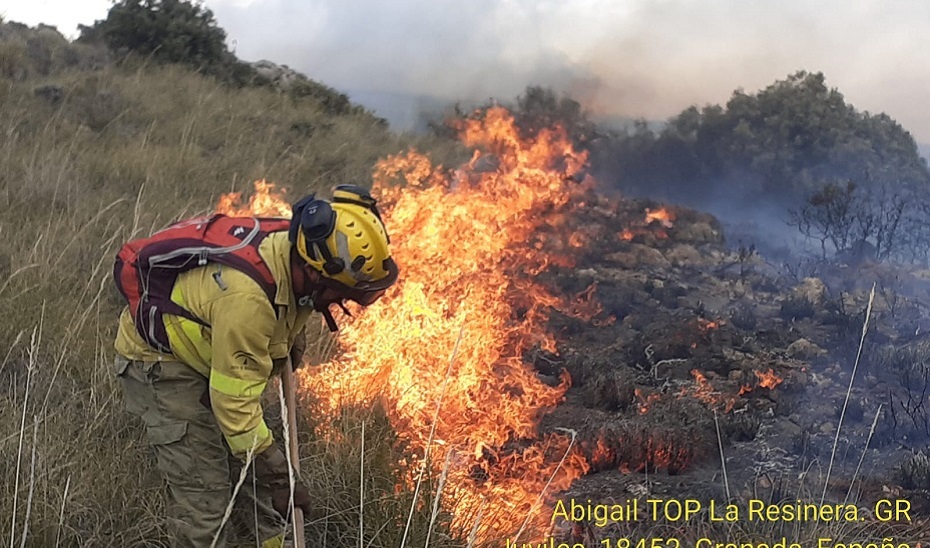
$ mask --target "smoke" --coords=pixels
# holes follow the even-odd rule
[[[208,2],[242,58],[253,60],[265,58],[291,66],[341,90],[431,96],[453,101],[511,100],[528,85],[546,85],[571,94],[596,115],[667,119],[691,104],[724,103],[735,88],[755,91],[800,69],[825,72],[829,85],[839,88],[858,109],[889,113],[924,142],[930,142],[930,110],[922,108],[921,99],[930,93],[930,82],[920,38],[930,33],[930,3],[910,1],[891,3],[790,0],[774,4],[717,0],[663,0],[540,2],[530,0],[451,2],[348,0],[215,0]]]
[[[16,21],[33,27],[43,24],[54,26],[65,36],[72,39],[78,37],[78,24],[91,25],[97,20],[104,19],[111,4],[110,0],[30,0],[32,1],[8,2],[0,4],[0,17],[5,21]]]
[[[889,4],[835,0],[763,3],[728,0],[578,0],[570,2],[475,0],[471,2],[275,0],[218,0],[208,3],[244,60],[265,58],[287,64],[350,95],[388,119],[396,129],[412,129],[423,122],[424,113],[439,113],[444,102],[480,103],[492,98],[509,102],[530,85],[544,85],[573,96],[599,121],[640,117],[656,121],[666,120],[692,104],[725,103],[735,89],[755,92],[799,70],[821,71],[856,109],[888,113],[923,142],[930,142],[930,109],[923,108],[923,98],[930,96],[930,73],[926,73],[921,37],[930,33],[930,2],[906,1]],[[710,211],[725,221],[732,243],[754,243],[776,254],[776,246],[798,252],[803,246],[796,229],[789,226],[786,204],[765,204],[721,191],[696,199],[678,195],[652,196]]]
[[[419,2],[404,0],[389,3],[355,0],[340,2],[270,0],[250,3],[244,6],[218,2],[214,8],[219,22],[236,41],[237,53],[242,58],[267,58],[288,64],[327,84],[342,88],[429,95],[465,100],[499,94],[514,96],[536,75],[560,71],[570,63],[564,56],[546,46],[541,38],[528,34],[524,19],[514,12],[511,5],[489,0],[466,2]]]
[[[476,0],[469,2],[432,2],[424,0],[206,0],[239,56],[247,60],[267,59],[288,65],[338,89],[408,116],[423,102],[485,102],[489,97],[509,102],[529,85],[547,86],[572,95],[597,117],[665,120],[689,106],[725,102],[735,88],[753,92],[798,70],[819,71],[859,109],[887,113],[913,133],[918,142],[930,144],[930,110],[922,106],[930,91],[923,37],[930,34],[930,3],[914,0],[884,3],[861,0],[784,1],[764,3],[733,0],[574,0],[566,2],[527,0]],[[105,17],[109,2],[102,0],[39,0],[0,7],[5,18],[35,25],[41,22],[57,25],[66,35],[74,36],[77,23],[90,24]]]

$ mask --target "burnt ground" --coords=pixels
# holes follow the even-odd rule
[[[573,379],[564,403],[543,419],[542,430],[565,427],[578,431],[578,443],[593,469],[559,497],[608,502],[638,497],[667,497],[727,500],[718,440],[723,445],[730,498],[820,502],[873,284],[876,288],[865,343],[843,418],[826,501],[853,501],[867,509],[879,498],[907,498],[921,520],[930,514],[930,462],[926,457],[930,428],[930,271],[866,262],[851,265],[812,260],[791,265],[773,265],[751,248],[727,247],[719,221],[709,215],[678,207],[666,207],[676,219],[670,223],[645,220],[644,211],[660,207],[656,202],[591,197],[569,220],[570,229],[584,238],[584,251],[575,267],[551,269],[545,282],[584,300],[586,288],[604,309],[595,322],[563,314],[551,319],[561,342],[558,355],[538,351],[529,357],[543,379],[554,379],[563,368]]]

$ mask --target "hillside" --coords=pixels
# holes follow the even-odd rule
[[[309,363],[300,373],[302,473],[316,499],[307,537],[332,548],[418,546],[449,548],[513,546],[521,533],[578,546],[624,545],[619,539],[670,536],[686,545],[709,535],[724,541],[770,542],[783,535],[808,543],[827,533],[874,543],[889,535],[902,542],[924,538],[930,479],[921,449],[930,437],[925,397],[930,383],[924,316],[930,300],[925,264],[893,265],[894,255],[829,255],[776,265],[749,243],[728,241],[720,220],[691,208],[620,196],[595,180],[598,146],[622,166],[654,167],[670,134],[599,135],[576,101],[531,87],[512,110],[491,104],[433,126],[431,136],[397,135],[379,119],[322,84],[305,79],[294,91],[235,64],[204,72],[149,56],[121,55],[92,43],[69,43],[52,29],[0,23],[0,263],[0,407],[9,418],[1,430],[3,536],[30,546],[167,546],[164,490],[138,423],[123,413],[121,392],[111,371],[113,334],[121,302],[109,276],[119,243],[185,217],[214,210],[219,199],[264,179],[279,186],[265,198],[282,207],[295,198],[346,181],[375,187],[403,277],[376,305],[345,319],[338,340],[313,328]],[[836,523],[711,523],[705,511],[691,523],[633,518],[604,524],[552,513],[555,500],[629,504],[649,498],[726,502],[815,500],[822,484],[824,498],[862,506],[862,520]],[[911,500],[919,520],[881,523],[864,509],[880,497]],[[685,144],[716,144],[736,134],[724,128],[707,137],[704,124],[721,122],[709,108]],[[907,146],[901,158],[910,159],[910,139],[893,121],[880,119]],[[273,423],[280,412],[271,389],[265,406]],[[868,135],[857,135],[857,145],[882,147]],[[871,328],[862,354],[855,352],[869,320]],[[766,122],[777,125],[784,110],[775,109]],[[823,144],[826,157],[843,147]]]
[[[14,534],[18,544],[28,512],[30,545],[117,546],[157,543],[163,529],[163,492],[148,460],[139,425],[126,418],[111,368],[115,318],[122,305],[110,280],[114,252],[124,240],[150,232],[180,218],[209,211],[223,192],[250,191],[254,180],[275,181],[293,197],[346,182],[369,184],[375,160],[415,144],[388,131],[380,120],[360,110],[347,114],[333,114],[316,97],[296,97],[269,87],[232,88],[184,67],[136,60],[115,63],[103,48],[68,42],[51,28],[30,29],[14,23],[0,24],[0,224],[0,392],[0,408],[8,419],[0,429],[0,453],[7,469],[0,484],[3,537],[10,537],[11,516],[17,516]]]

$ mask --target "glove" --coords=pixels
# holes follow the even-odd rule
[[[272,494],[272,507],[282,516],[287,516],[289,511],[290,501],[290,488],[276,489]],[[294,507],[302,509],[305,514],[309,514],[311,507],[311,501],[309,493],[301,483],[295,482],[293,495],[294,501]]]
[[[272,489],[272,505],[277,512],[283,516],[288,514],[290,498],[289,471],[286,457],[277,444],[273,445],[255,457],[254,467],[257,480],[268,486]],[[306,512],[310,512],[311,502],[309,494],[305,487],[295,480],[294,491],[294,506],[301,508]]]
[[[255,456],[253,464],[257,480],[275,490],[283,487],[287,487],[289,483],[289,470],[287,460],[277,443],[274,443],[264,451]]]
[[[291,365],[293,370],[300,368],[303,364],[303,358],[306,348],[306,327],[304,327],[297,335],[293,344],[290,350],[289,356],[291,360]]]

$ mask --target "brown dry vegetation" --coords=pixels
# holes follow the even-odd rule
[[[139,423],[123,413],[120,391],[110,369],[115,321],[121,302],[109,278],[112,260],[120,242],[152,231],[182,217],[209,211],[221,193],[250,190],[252,181],[264,178],[290,188],[292,198],[342,182],[368,182],[375,160],[413,145],[446,161],[461,152],[446,142],[391,134],[379,120],[363,112],[335,115],[316,97],[297,98],[266,88],[230,89],[185,68],[153,64],[141,59],[114,65],[103,50],[71,44],[49,29],[26,35],[0,23],[0,409],[7,419],[0,428],[0,542],[33,546],[171,546],[165,532],[165,489],[153,466]],[[376,409],[347,409],[324,440],[314,435],[313,417],[302,418],[302,467],[304,480],[317,497],[317,511],[308,517],[308,536],[316,545],[339,548],[359,545],[360,535],[369,547],[399,547],[413,494],[395,491],[399,447],[384,414]],[[837,526],[714,526],[704,523],[676,533],[686,540],[709,534],[721,540],[771,540],[784,534],[808,541],[829,532]],[[422,500],[407,538],[410,546],[423,546],[429,529],[431,501]],[[585,539],[597,547],[604,535],[636,534],[645,538],[667,536],[668,527],[648,523],[645,530],[605,530]],[[465,543],[446,534],[441,515],[429,546],[462,547]],[[313,349],[317,357],[329,347],[321,332]],[[426,500],[436,487],[430,483],[421,490]],[[277,413],[273,394],[267,409]],[[913,531],[894,531],[903,540]],[[881,535],[893,533],[876,529],[868,534]],[[674,491],[665,498],[688,495]]]
[[[222,192],[250,190],[253,179],[265,178],[290,188],[290,197],[345,182],[368,183],[375,159],[418,143],[387,131],[379,120],[365,113],[333,116],[314,98],[292,98],[268,88],[230,89],[182,67],[150,65],[143,61],[113,65],[100,50],[69,44],[53,31],[43,31],[42,44],[32,41],[32,34],[6,32],[0,35],[0,362],[0,410],[6,418],[0,427],[0,537],[31,546],[164,546],[164,489],[151,461],[139,424],[123,413],[120,391],[110,370],[115,320],[122,303],[111,281],[112,260],[120,243],[186,216],[209,211]],[[357,545],[360,443],[357,421],[345,421],[345,444],[339,447],[305,436],[305,477],[320,495],[322,515],[308,528],[317,539],[328,535],[328,546]],[[363,416],[370,417],[366,448],[366,537],[376,546],[398,545],[396,521],[406,513],[410,500],[382,501],[394,483],[388,460],[390,438],[378,425],[378,414],[366,409]],[[40,86],[57,86],[58,92],[38,93]],[[422,534],[421,515],[413,533]]]

